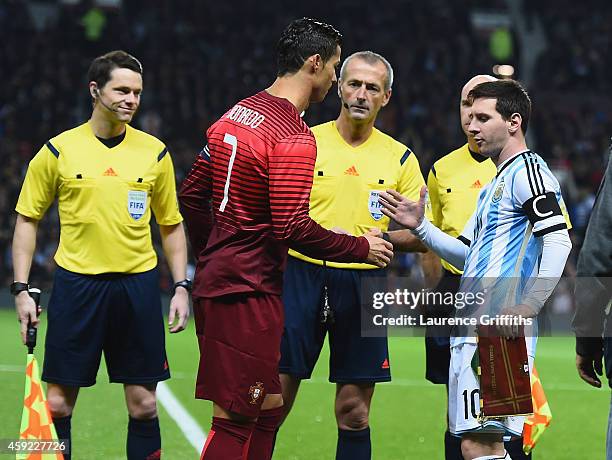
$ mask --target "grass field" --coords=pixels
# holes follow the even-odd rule
[[[371,417],[374,459],[394,460],[419,458],[443,459],[442,441],[445,422],[445,403],[444,388],[430,384],[424,380],[423,338],[393,338],[390,342],[394,382],[377,386]],[[604,459],[605,434],[610,396],[609,389],[594,390],[579,380],[574,367],[574,344],[571,338],[544,338],[539,341],[536,363],[553,412],[553,420],[536,449],[533,458],[551,460]],[[303,384],[293,412],[279,434],[274,460],[330,459],[334,458],[336,433],[332,409],[334,387],[327,382],[327,354],[323,353],[312,380]],[[74,459],[123,459],[127,421],[121,385],[109,385],[103,364],[95,387],[83,389],[73,419],[73,437]],[[0,439],[15,438],[18,434],[22,405],[26,351],[19,339],[14,311],[0,309],[0,386],[2,393],[0,400]],[[211,412],[209,403],[193,399],[194,375],[199,362],[192,321],[189,329],[178,335],[168,337],[168,354],[173,377],[168,384],[173,393],[204,430],[208,430]],[[177,425],[162,408],[160,412],[165,459],[197,459],[197,452],[187,441]],[[44,319],[36,353],[41,364],[44,339]]]

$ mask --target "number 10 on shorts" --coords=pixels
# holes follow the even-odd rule
[[[464,413],[464,419],[468,421],[470,413],[475,420],[477,418],[476,407],[480,407],[479,389],[475,389],[471,391],[468,396],[468,391],[466,388],[463,393]]]

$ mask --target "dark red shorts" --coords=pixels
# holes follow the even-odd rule
[[[196,387],[196,398],[210,400],[226,410],[250,417],[257,417],[266,394],[281,394],[281,389],[278,371],[280,355],[280,344],[284,322],[281,296],[257,293],[249,293],[215,298],[204,298],[194,299],[194,313],[200,353],[200,359]]]

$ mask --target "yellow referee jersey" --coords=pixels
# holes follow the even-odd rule
[[[163,143],[154,137],[127,125],[125,138],[113,148],[109,148],[96,138],[89,122],[62,133],[45,144],[30,162],[15,210],[24,216],[40,220],[57,196],[61,231],[58,249],[54,257],[58,265],[68,270],[81,274],[120,273],[137,273],[153,269],[158,263],[151,239],[150,224],[151,210],[159,225],[173,225],[182,221],[176,197],[174,170],[171,159]]]
[[[425,184],[417,158],[406,146],[374,128],[370,137],[362,144],[356,147],[350,146],[340,135],[334,121],[312,127],[317,143],[317,155],[310,201],[310,217],[327,229],[339,227],[356,236],[362,235],[372,228],[378,228],[386,232],[390,219],[382,214],[378,198],[379,193],[387,189],[393,189],[414,200],[418,200],[420,189]],[[372,265],[366,264],[328,262],[328,266],[337,268],[368,269],[377,268]],[[289,254],[303,260],[321,265],[322,261],[312,259],[290,249]]]
[[[465,225],[475,210],[478,197],[481,190],[496,175],[496,167],[491,160],[470,152],[467,143],[460,148],[444,156],[435,162],[429,173],[427,183],[431,209],[432,223],[449,235],[456,237],[461,233]],[[447,270],[457,275],[463,272],[442,259],[442,266]]]

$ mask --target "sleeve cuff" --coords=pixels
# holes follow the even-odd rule
[[[369,254],[369,250],[370,248],[368,240],[363,236],[361,236],[357,238],[358,249],[357,252],[357,262],[366,262]]]
[[[576,337],[576,354],[585,357],[590,357],[594,356],[603,352],[603,337]]]
[[[423,240],[427,234],[428,228],[431,224],[428,219],[424,215],[422,222],[415,229],[411,230],[413,234],[419,238],[419,239]]]

